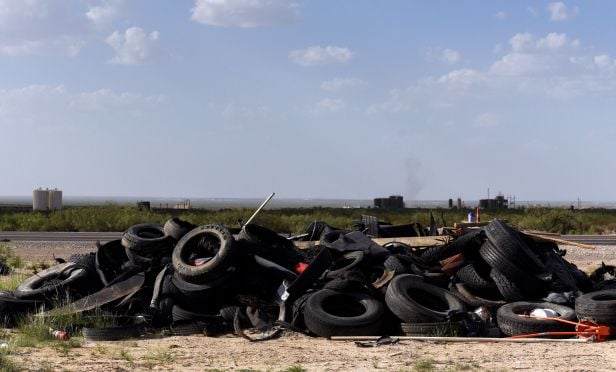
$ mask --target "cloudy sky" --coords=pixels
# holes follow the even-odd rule
[[[73,0],[0,0],[0,195],[27,195],[36,187],[59,187],[68,195],[191,197],[262,197],[273,191],[285,198],[367,198],[401,193],[407,199],[481,198],[490,190],[525,200],[616,200],[616,30],[613,26],[616,2],[485,1],[253,0]]]

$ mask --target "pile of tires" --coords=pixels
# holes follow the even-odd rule
[[[84,327],[84,335],[93,340],[138,337],[149,327],[163,328],[172,334],[197,334],[214,335],[231,332],[254,341],[268,339],[287,329],[321,337],[371,335],[452,336],[515,336],[556,332],[565,337],[576,327],[568,322],[580,320],[616,327],[616,269],[605,266],[589,277],[566,260],[556,244],[536,242],[502,221],[495,220],[483,228],[466,233],[443,245],[419,250],[397,241],[380,246],[360,231],[342,231],[316,220],[301,237],[320,240],[311,250],[298,250],[292,240],[262,226],[251,224],[232,230],[220,224],[195,225],[177,218],[171,218],[164,225],[144,223],[128,227],[120,239],[97,244],[95,253],[74,256],[26,279],[13,292],[0,292],[0,315],[11,322],[26,313],[67,306],[67,298],[88,317],[91,313],[104,314],[105,319],[120,319],[103,328]],[[257,330],[258,336],[251,336],[247,329]]]

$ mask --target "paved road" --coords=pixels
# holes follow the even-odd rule
[[[98,241],[107,241],[121,238],[123,232],[20,232],[0,231],[0,241],[6,240],[13,241]],[[561,238],[569,241],[593,245],[616,245],[616,235],[563,235]]]
[[[6,240],[13,241],[98,241],[96,240],[105,241],[112,240],[121,238],[123,232],[26,232],[0,231],[0,241]]]

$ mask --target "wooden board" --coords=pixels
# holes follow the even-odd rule
[[[448,242],[453,238],[446,236],[426,236],[424,237],[407,237],[385,238],[373,238],[372,240],[379,245],[383,245],[389,242],[399,242],[410,245],[412,247],[428,247],[446,244]],[[317,241],[311,241],[305,242],[297,241],[299,242],[294,242],[295,246],[300,249],[305,249],[312,248],[320,243]]]

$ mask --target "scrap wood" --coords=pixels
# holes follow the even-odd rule
[[[398,242],[410,245],[412,247],[430,247],[434,246],[443,245],[449,242],[453,238],[446,236],[433,236],[411,237],[404,237],[382,238],[373,238],[372,240],[379,245],[383,245],[390,242]],[[307,249],[319,245],[319,241],[295,241],[294,244],[296,248],[303,249]]]
[[[574,242],[564,239],[556,237],[549,233],[544,234],[544,233],[537,232],[523,231],[523,233],[531,237],[541,240],[554,242],[560,244],[569,245],[585,249],[595,250],[594,246],[581,243]]]

